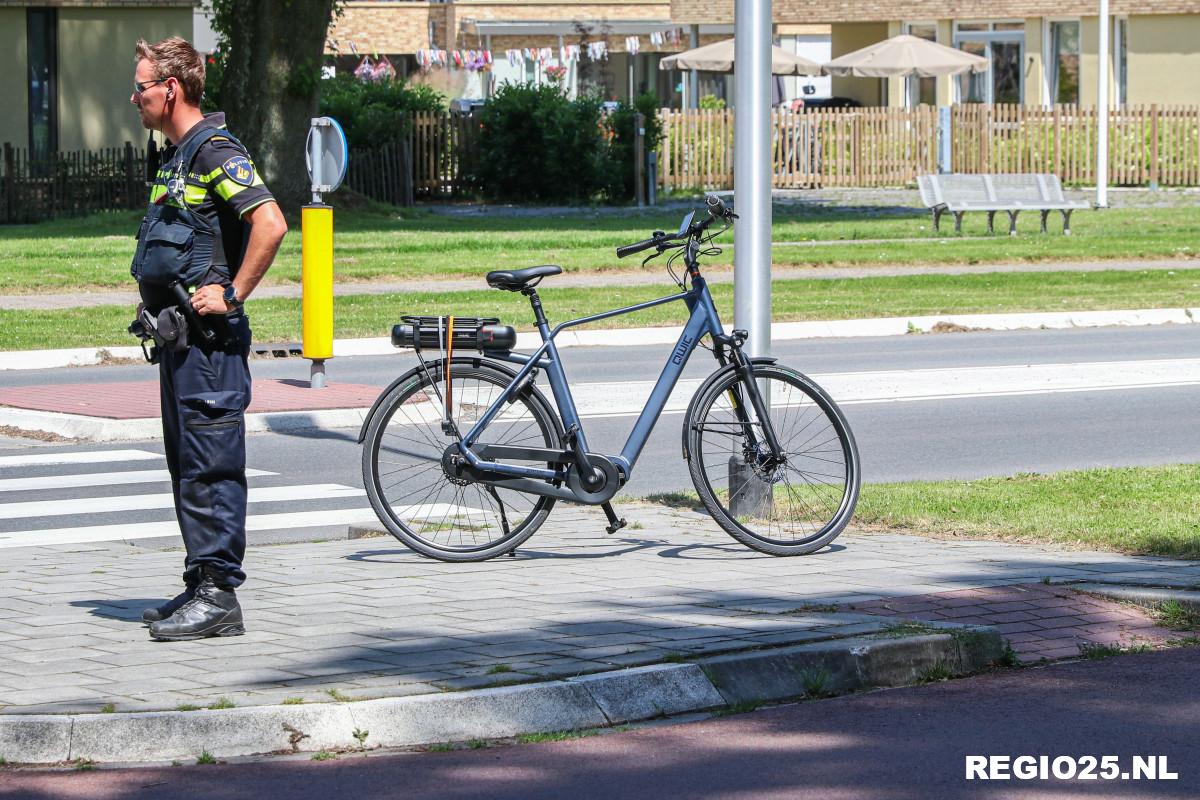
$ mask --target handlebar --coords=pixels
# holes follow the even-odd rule
[[[654,247],[670,238],[663,235],[663,237],[655,237],[632,244],[616,248],[616,254],[619,259]]]
[[[661,247],[667,244],[686,240],[690,238],[698,238],[717,220],[729,221],[738,217],[715,195],[707,195],[706,200],[706,207],[710,217],[700,222],[693,222],[686,231],[673,234],[667,234],[658,232],[651,238],[635,243],[616,248],[616,257],[621,258],[656,247]]]
[[[712,217],[731,218],[732,212],[726,207],[721,198],[715,195],[708,195],[706,198],[706,204],[709,212]]]

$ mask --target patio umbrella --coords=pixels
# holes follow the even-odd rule
[[[663,58],[658,66],[662,70],[697,70],[719,72],[730,72],[734,71],[735,49],[735,39],[729,39]],[[778,75],[821,75],[821,68],[818,64],[774,46],[772,50],[772,73]]]
[[[979,73],[987,71],[990,62],[985,58],[914,36],[905,34],[896,36],[839,57],[824,65],[823,70],[827,75],[878,78],[909,76],[930,77],[958,74],[969,71]]]

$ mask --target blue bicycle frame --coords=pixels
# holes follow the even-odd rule
[[[516,353],[494,354],[489,357],[523,365],[501,395],[478,420],[459,444],[460,453],[474,469],[511,476],[549,480],[561,479],[564,475],[548,469],[486,461],[469,449],[500,412],[534,369],[545,370],[564,425],[577,430],[575,445],[582,453],[590,452],[554,339],[561,331],[577,326],[682,300],[690,310],[690,316],[620,454],[611,458],[627,480],[688,360],[703,336],[708,333],[715,340],[725,334],[707,285],[702,277],[693,274],[691,288],[686,291],[631,306],[561,323],[551,330],[539,308],[538,328],[543,344],[531,355]]]

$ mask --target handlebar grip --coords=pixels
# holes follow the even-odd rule
[[[709,213],[715,218],[723,218],[729,215],[729,210],[718,196],[709,194],[706,198],[706,203]]]
[[[180,310],[187,318],[190,324],[199,332],[206,342],[215,342],[216,335],[212,329],[201,320],[191,304],[191,296],[181,282],[177,281],[171,284],[169,288],[174,294],[179,303]]]
[[[648,249],[657,245],[661,240],[658,238],[651,238],[640,242],[616,248],[616,254],[618,258],[623,258],[629,255]]]

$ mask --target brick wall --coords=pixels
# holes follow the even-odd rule
[[[0,0],[0,8],[7,7],[36,7],[81,8],[159,8],[168,7],[172,8],[193,7],[197,5],[197,0]]]
[[[777,23],[824,23],[858,21],[882,21],[912,19],[1018,18],[1063,15],[1096,16],[1098,7],[1095,0],[1010,0],[1004,3],[987,0],[877,0],[868,4],[857,0],[773,0],[773,15]],[[671,20],[681,23],[730,23],[733,19],[734,0],[671,0]],[[1111,0],[1111,14],[1200,14],[1200,0]]]
[[[351,43],[361,55],[375,52],[383,54],[409,53],[428,47],[428,27],[432,18],[438,24],[439,34],[444,32],[446,6],[418,2],[389,4],[373,3],[347,3],[342,15],[336,19],[330,29],[328,39],[336,41],[340,54],[351,54]]]
[[[446,49],[465,49],[479,46],[477,37],[459,33],[463,20],[496,21],[528,21],[625,20],[669,21],[670,3],[665,0],[625,0],[621,2],[598,2],[576,3],[559,0],[467,0],[452,4],[432,4],[425,2],[349,2],[330,30],[330,38],[336,40],[340,54],[349,54],[351,42],[360,53],[411,53],[429,46],[429,23],[434,22],[434,45]],[[557,47],[559,37],[493,37],[492,48],[499,53],[506,49]],[[610,51],[624,50],[624,35],[609,36]],[[642,49],[668,52],[680,49],[675,47],[651,48],[648,37],[642,36]],[[578,36],[565,36],[564,42],[577,43]]]
[[[666,21],[670,19],[671,3],[666,0],[647,0],[643,2],[568,2],[564,0],[524,0],[520,2],[503,2],[499,0],[465,0],[453,4],[454,12],[458,19],[525,21],[621,20],[649,20]]]

